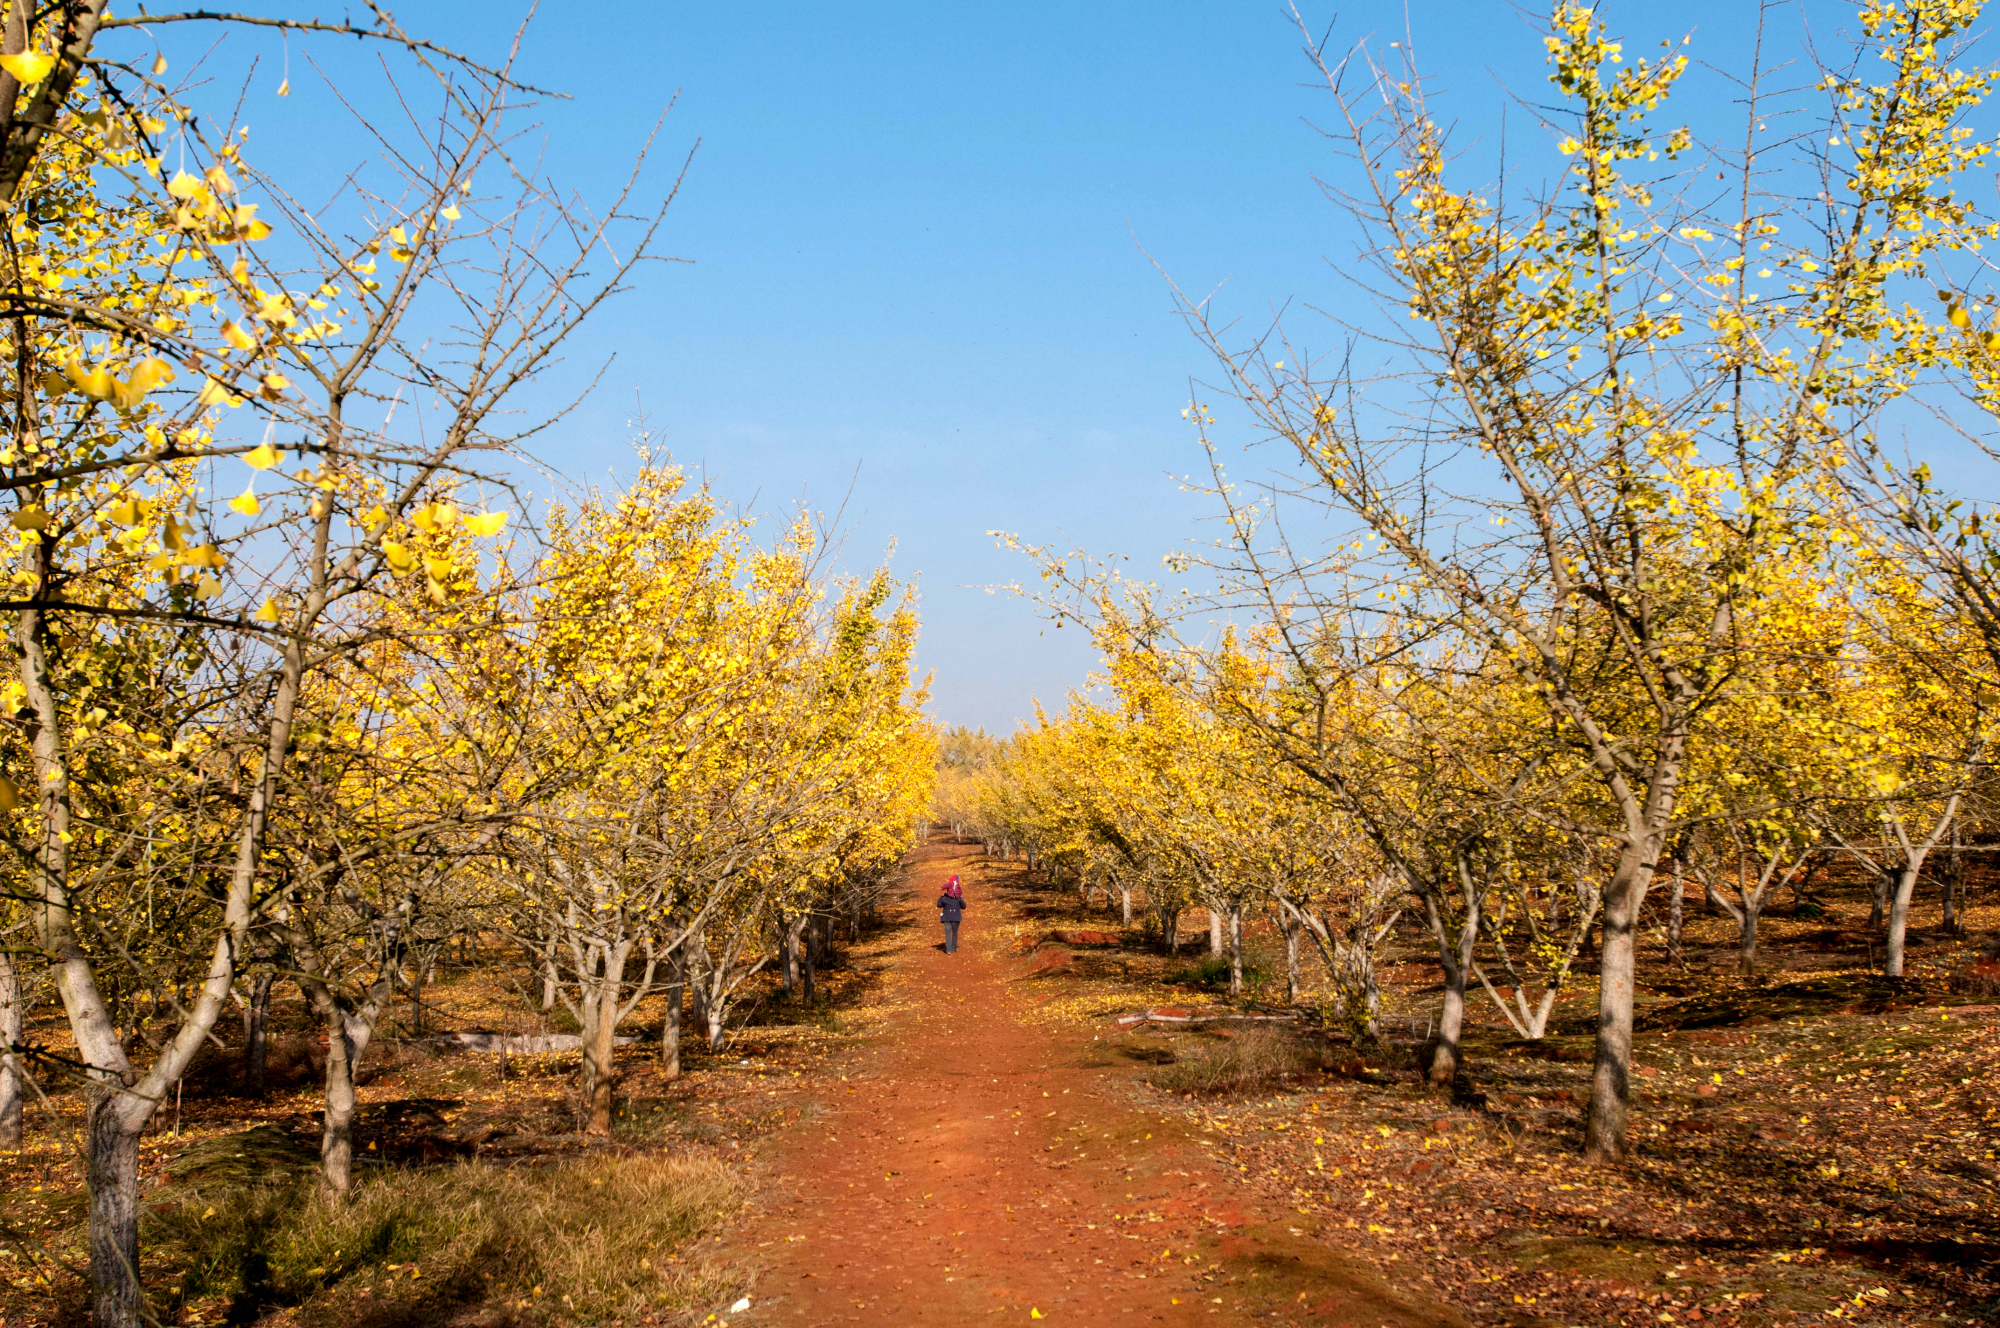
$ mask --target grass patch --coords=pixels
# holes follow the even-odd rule
[[[685,1157],[595,1158],[547,1167],[507,1167],[475,1162],[422,1170],[390,1170],[361,1178],[348,1201],[328,1199],[307,1182],[194,1186],[148,1215],[148,1253],[165,1264],[171,1308],[215,1306],[231,1321],[247,1321],[268,1309],[292,1306],[301,1326],[432,1322],[455,1306],[501,1303],[520,1316],[553,1323],[598,1323],[660,1309],[685,1310],[725,1294],[725,1270],[674,1254],[742,1204],[742,1187],[717,1160]]]
[[[1230,976],[1230,960],[1224,956],[1205,956],[1191,965],[1169,971],[1163,975],[1162,981],[1169,984],[1213,990],[1227,989]],[[1253,985],[1261,980],[1263,972],[1246,957],[1243,970],[1245,985]]]
[[[1252,1093],[1266,1090],[1320,1067],[1321,1056],[1287,1031],[1269,1028],[1252,1028],[1233,1036],[1206,1041],[1148,1077],[1155,1086],[1171,1093],[1208,1096]]]

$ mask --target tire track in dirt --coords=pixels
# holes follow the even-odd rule
[[[758,1269],[749,1311],[716,1316],[742,1325],[957,1324],[1047,1320],[1051,1325],[1289,1323],[1362,1328],[1450,1328],[1463,1322],[1452,1311],[1395,1293],[1374,1271],[1292,1227],[1200,1150],[1183,1120],[1133,1108],[1127,1068],[1102,1065],[1086,1035],[1025,1025],[1015,1013],[1046,988],[1016,978],[1004,945],[1019,920],[1019,869],[956,843],[917,850],[911,892],[894,909],[900,937],[892,975],[901,1009],[814,1120],[774,1140],[766,1155],[769,1202],[726,1239],[725,1248]],[[958,954],[945,956],[930,903],[953,870],[963,876],[969,905]]]

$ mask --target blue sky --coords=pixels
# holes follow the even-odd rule
[[[600,390],[539,452],[571,478],[603,477],[628,464],[628,422],[638,401],[678,458],[710,476],[725,499],[777,513],[796,501],[831,509],[849,492],[847,559],[859,567],[894,545],[893,567],[922,590],[922,666],[936,672],[933,711],[941,720],[1004,730],[1084,679],[1095,659],[1073,630],[1053,633],[1029,603],[979,588],[1033,575],[1025,560],[995,548],[990,529],[1129,555],[1142,567],[1198,532],[1203,509],[1172,478],[1200,463],[1179,411],[1204,364],[1148,254],[1191,291],[1222,286],[1220,308],[1255,321],[1286,301],[1336,305],[1356,298],[1335,273],[1353,242],[1312,176],[1339,168],[1306,119],[1332,109],[1310,86],[1299,35],[1280,4],[1164,2],[983,6],[901,3],[579,4],[546,3],[528,36],[522,76],[573,94],[542,112],[550,174],[591,196],[611,189],[664,104],[680,99],[661,136],[661,172],[700,140],[666,247],[689,263],[653,270],[572,353],[576,379],[616,352]],[[1412,0],[1407,15],[1422,60],[1467,135],[1493,137],[1508,87],[1535,99],[1546,87],[1538,36],[1508,0]],[[1606,6],[1640,47],[1698,28],[1698,53],[1737,60],[1750,3]],[[505,6],[437,2],[398,7],[406,28],[488,56],[505,48]],[[1332,46],[1403,37],[1404,6],[1382,0],[1343,0]],[[292,42],[293,96],[268,113],[295,124],[317,105],[301,52],[340,62],[350,55]],[[232,36],[238,54],[279,44]]]

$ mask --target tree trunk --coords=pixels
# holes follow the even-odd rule
[[[809,927],[806,938],[801,975],[801,998],[804,1005],[810,1010],[815,1000],[817,960],[816,927]]]
[[[1683,865],[1676,861],[1668,903],[1668,957],[1670,962],[1678,966],[1685,964],[1682,941],[1684,925],[1684,890]]]
[[[1746,895],[1743,900],[1741,915],[1739,922],[1739,975],[1745,978],[1755,977],[1756,967],[1757,927],[1761,910],[1762,894],[1761,889],[1755,897]]]
[[[122,1110],[126,1099],[116,1084],[98,1084],[92,1088],[87,1124],[88,1142],[89,1238],[93,1328],[136,1328],[146,1317],[138,1271],[139,1245],[138,1164],[139,1133],[148,1116]]]
[[[702,933],[698,932],[691,940],[684,943],[685,963],[683,970],[689,984],[690,1006],[689,1015],[694,1025],[706,1035],[708,1024],[708,973],[711,963]]]
[[[1300,990],[1300,942],[1299,938],[1300,924],[1285,910],[1281,909],[1279,915],[1286,943],[1287,981],[1287,1004],[1297,1004]]]
[[[248,1091],[252,1097],[261,1098],[265,1095],[268,1059],[268,1016],[275,975],[269,971],[259,972],[252,982],[250,996],[243,1009],[245,1074]]]
[[[1208,910],[1209,926],[1209,953],[1211,957],[1220,957],[1223,953],[1223,924],[1221,912],[1211,906]]]
[[[1904,977],[1907,923],[1916,883],[1921,870],[1922,857],[1913,855],[1914,860],[1908,863],[1898,875],[1894,892],[1890,905],[1885,944],[1884,975],[1895,980]]]
[[[1132,892],[1129,884],[1121,883],[1119,887],[1121,897],[1122,917],[1122,926],[1128,930],[1132,925],[1133,914],[1132,903]]]
[[[1942,908],[1941,927],[1948,934],[1961,937],[1966,931],[1963,909],[1965,870],[1961,827],[1955,824],[1953,828],[1952,848],[1942,874]]]
[[[583,992],[579,1005],[582,1012],[582,1081],[585,1131],[590,1135],[604,1137],[611,1133],[613,1088],[615,1075],[615,1032],[619,992],[616,980],[603,976],[594,976],[586,981],[591,989]]]
[[[1631,1086],[1630,1079],[1637,920],[1650,879],[1653,844],[1644,841],[1628,845],[1621,853],[1617,869],[1604,891],[1598,1022],[1590,1101],[1587,1109],[1585,1156],[1592,1161],[1622,1162],[1627,1154]]]
[[[554,958],[556,943],[551,938],[546,944],[541,966],[542,985],[541,1010],[545,1015],[553,1010],[559,993],[559,980]]]
[[[1461,1061],[1460,1052],[1465,1004],[1464,998],[1470,965],[1458,965],[1446,974],[1444,996],[1439,1015],[1433,1051],[1428,1073],[1428,1082],[1435,1087],[1447,1087],[1455,1081]]]
[[[321,1146],[321,1183],[328,1192],[344,1197],[351,1190],[355,1123],[357,1112],[356,1075],[373,1026],[369,1021],[353,1020],[329,1000],[322,1008],[322,1023],[327,1035],[323,1122]]]
[[[412,1016],[412,1034],[421,1035],[424,1028],[422,992],[429,976],[428,967],[421,957],[416,957],[411,966],[411,977],[409,986]]]
[[[21,1146],[23,1127],[23,1082],[16,1050],[20,1046],[24,1022],[21,987],[14,955],[0,950],[0,1149],[17,1149]]]
[[[670,974],[666,989],[666,1004],[663,1019],[661,1054],[663,1076],[670,1080],[678,1078],[681,1072],[681,1041],[683,996],[686,984],[687,958],[684,945],[670,961]]]
[[[1241,996],[1243,989],[1242,918],[1240,901],[1231,900],[1227,912],[1229,960],[1230,964],[1230,996]]]
[[[800,998],[801,986],[800,943],[810,915],[802,914],[796,917],[781,921],[783,985],[787,997],[796,1000]]]

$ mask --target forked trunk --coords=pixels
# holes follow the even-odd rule
[[[1459,1071],[1466,987],[1474,964],[1485,899],[1484,878],[1475,868],[1468,848],[1462,848],[1454,852],[1454,869],[1464,909],[1456,937],[1451,936],[1441,908],[1441,896],[1430,890],[1423,895],[1445,980],[1443,1002],[1439,1014],[1428,1077],[1433,1086],[1444,1087],[1453,1083]]]
[[[1916,887],[1929,856],[1948,832],[1956,828],[1962,792],[1954,792],[1929,834],[1909,846],[1905,863],[1898,874],[1889,912],[1884,973],[1888,978],[1899,979],[1905,976],[1904,969],[1908,918]],[[1983,742],[1974,755],[1983,754]]]

